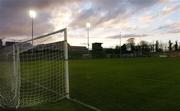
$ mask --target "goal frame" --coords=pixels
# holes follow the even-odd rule
[[[93,106],[87,104],[78,100],[74,99],[70,97],[70,89],[69,72],[69,63],[68,59],[69,61],[68,54],[68,45],[67,32],[67,28],[63,28],[65,29],[62,29],[55,31],[51,33],[46,34],[35,38],[33,38],[29,40],[24,41],[20,43],[15,43],[17,44],[13,45],[13,64],[14,72],[13,72],[16,77],[16,84],[15,82],[16,86],[15,95],[14,95],[17,99],[17,103],[15,108],[17,109],[21,107],[20,102],[20,94],[21,82],[20,61],[20,53],[21,53],[19,48],[18,46],[32,41],[35,40],[37,40],[43,38],[60,33],[64,33],[64,41],[63,39],[64,45],[63,43],[64,47],[63,46],[64,54],[64,80],[65,94],[63,98],[61,99],[65,99],[65,98],[71,101],[81,105],[87,108],[91,109],[95,111],[100,111],[100,110]]]
[[[27,40],[20,43],[18,43],[14,45],[13,46],[13,62],[14,72],[13,72],[16,76],[16,85],[15,96],[17,99],[17,103],[16,108],[17,110],[20,106],[21,108],[20,103],[20,94],[21,80],[19,79],[21,79],[20,75],[21,77],[20,68],[21,68],[20,65],[20,53],[19,49],[18,45],[19,46],[26,43],[36,40],[47,37],[53,35],[60,33],[63,33],[63,42],[64,48],[63,46],[64,54],[64,80],[65,80],[64,82],[65,86],[64,84],[65,90],[65,98],[70,99],[70,95],[69,78],[69,71],[68,54],[68,50],[67,33],[67,28],[63,28],[65,29],[62,29],[55,31],[51,33],[46,34],[38,37]]]

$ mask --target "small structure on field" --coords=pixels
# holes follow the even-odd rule
[[[92,56],[95,58],[100,58],[104,56],[103,49],[102,45],[101,47],[102,43],[93,43],[92,46]]]

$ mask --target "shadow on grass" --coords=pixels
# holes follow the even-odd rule
[[[21,108],[17,110],[9,109],[0,109],[0,111],[93,111],[89,109],[88,109],[85,107],[77,103],[75,103],[65,99],[66,100],[63,100],[59,102],[51,104],[40,105],[32,107],[25,108]]]

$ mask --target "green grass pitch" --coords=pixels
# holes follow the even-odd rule
[[[69,60],[70,74],[70,81],[71,97],[77,99],[94,106],[104,111],[180,111],[180,58],[130,58],[132,59],[126,58],[128,59],[110,59],[88,60]],[[79,105],[66,100],[63,100],[58,103],[33,107],[27,109],[34,111],[91,111]]]

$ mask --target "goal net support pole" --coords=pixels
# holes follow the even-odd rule
[[[64,31],[64,52],[65,62],[64,60],[65,64],[65,86],[66,98],[73,102],[77,103],[83,106],[93,110],[96,111],[100,111],[100,110],[93,106],[87,104],[75,99],[70,98],[70,94],[69,81],[69,71],[68,56],[68,49],[67,34],[67,28],[65,28]]]
[[[77,103],[83,106],[93,110],[96,111],[100,111],[100,110],[93,106],[87,104],[75,99],[70,98],[70,94],[69,81],[69,71],[68,56],[68,49],[67,34],[67,28],[65,28],[64,31],[64,50],[65,64],[65,86],[66,98],[73,102]]]
[[[65,64],[65,88],[66,98],[69,99],[70,97],[69,81],[69,70],[68,66],[69,68],[68,63],[68,48],[67,35],[67,28],[65,28],[64,31],[64,52],[65,62],[64,60]]]

